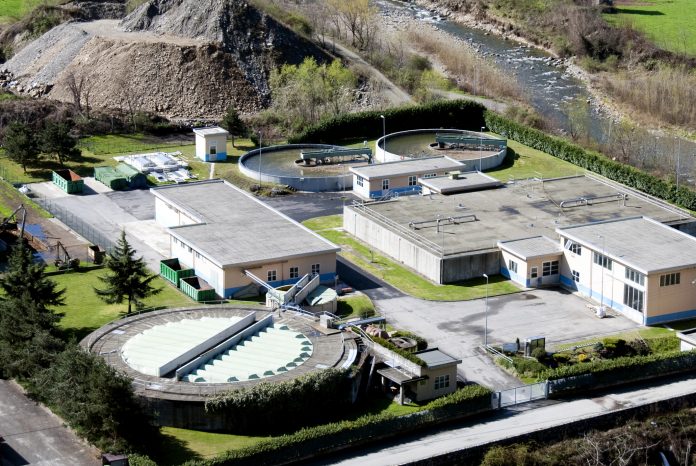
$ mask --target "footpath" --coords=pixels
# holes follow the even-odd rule
[[[422,461],[432,464],[457,464],[458,451],[474,448],[479,448],[488,444],[531,434],[538,439],[543,439],[547,434],[552,436],[560,430],[573,431],[573,425],[580,426],[580,430],[591,429],[593,425],[606,422],[611,417],[626,419],[642,408],[646,408],[658,404],[668,404],[670,399],[691,399],[690,407],[696,397],[696,375],[690,375],[679,379],[659,380],[651,384],[644,384],[638,387],[618,388],[593,398],[566,400],[549,400],[538,404],[520,405],[511,409],[504,409],[489,417],[471,421],[433,433],[422,433],[408,436],[387,443],[349,451],[339,456],[323,458],[322,463],[346,465],[381,465],[410,464]]]

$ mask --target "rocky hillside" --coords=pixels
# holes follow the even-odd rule
[[[310,42],[242,0],[150,0],[120,21],[106,20],[64,23],[24,47],[2,66],[12,74],[13,89],[64,101],[74,101],[74,93],[70,88],[71,82],[83,82],[81,99],[93,107],[119,107],[131,111],[153,111],[171,118],[218,118],[231,103],[244,112],[254,111],[268,104],[270,93],[268,83],[270,71],[284,63],[300,63],[305,56],[312,56],[322,62],[329,57]],[[99,7],[90,3],[90,16],[100,16]]]

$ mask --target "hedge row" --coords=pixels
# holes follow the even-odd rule
[[[696,370],[696,351],[683,352],[674,351],[640,356],[621,357],[616,359],[602,360],[568,366],[562,366],[555,369],[550,369],[540,374],[540,379],[552,381],[552,392],[570,391],[598,386],[616,384],[618,380],[622,383],[685,371]]]
[[[677,187],[673,184],[657,177],[646,173],[634,167],[614,161],[597,152],[586,150],[561,138],[551,136],[540,131],[517,123],[493,112],[487,110],[484,115],[486,127],[492,131],[583,168],[643,192],[691,210],[696,210],[696,193],[685,187]]]
[[[364,416],[352,421],[344,421],[303,429],[295,433],[274,438],[243,449],[229,451],[219,457],[207,460],[189,462],[184,464],[189,466],[268,465],[277,463],[279,458],[288,463],[309,456],[314,456],[353,445],[415,429],[454,417],[482,412],[491,408],[491,392],[486,388],[476,385],[471,385],[431,402],[421,411],[408,415],[402,416],[386,413]]]
[[[204,406],[207,412],[224,414],[226,431],[246,435],[266,435],[292,431],[307,425],[314,425],[333,420],[350,409],[351,380],[348,376],[349,369],[330,369],[314,372],[280,383],[262,382],[249,389],[235,389],[217,395],[207,400]]]
[[[421,367],[425,367],[426,365],[425,361],[424,361],[415,354],[400,348],[387,340],[383,339],[379,337],[372,337],[373,342],[401,356],[417,365]]]
[[[423,128],[449,128],[479,130],[484,124],[484,115],[485,107],[478,103],[466,100],[455,100],[453,101],[437,101],[430,104],[395,108],[382,111],[370,111],[347,114],[324,120],[289,138],[289,143],[336,143],[348,139],[373,138],[383,136],[383,124],[381,115],[385,116],[386,133]]]

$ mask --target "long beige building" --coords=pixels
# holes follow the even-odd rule
[[[242,190],[223,180],[210,180],[194,183],[166,186],[152,189],[156,205],[156,221],[170,230],[170,257],[178,259],[181,265],[195,270],[195,275],[205,281],[221,297],[228,298],[252,283],[252,279],[244,273],[248,271],[274,287],[293,283],[306,274],[319,275],[323,283],[333,282],[336,270],[336,254],[340,249],[335,245]]]
[[[552,284],[558,284],[592,298],[601,306],[609,307],[642,324],[648,325],[696,317],[696,238],[645,216],[596,222],[587,224],[557,228],[558,240],[552,240],[542,236],[498,242],[501,252],[501,272],[523,286],[530,287]]]

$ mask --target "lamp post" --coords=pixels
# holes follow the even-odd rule
[[[601,269],[601,282],[600,291],[601,309],[604,310],[604,271],[606,267],[607,263],[607,258],[605,254],[606,242],[606,238],[602,235],[598,235],[597,234],[598,238],[602,238],[603,242],[602,251],[602,258],[600,262]]]
[[[386,161],[386,119],[384,115],[383,114],[379,116],[382,120],[383,124],[383,161]]]
[[[262,158],[261,160],[262,152],[262,137],[261,130],[258,131],[259,139],[259,161],[258,165],[259,183],[259,192],[261,189],[261,164]]]
[[[483,126],[481,127],[480,138],[480,146],[479,148],[480,152],[479,167],[479,171],[482,172],[482,160],[483,150],[482,146],[483,132],[485,129],[485,127]]]
[[[483,276],[486,280],[485,302],[485,315],[484,336],[484,347],[487,347],[487,324],[488,302],[488,295],[489,277],[487,274],[483,274]]]

